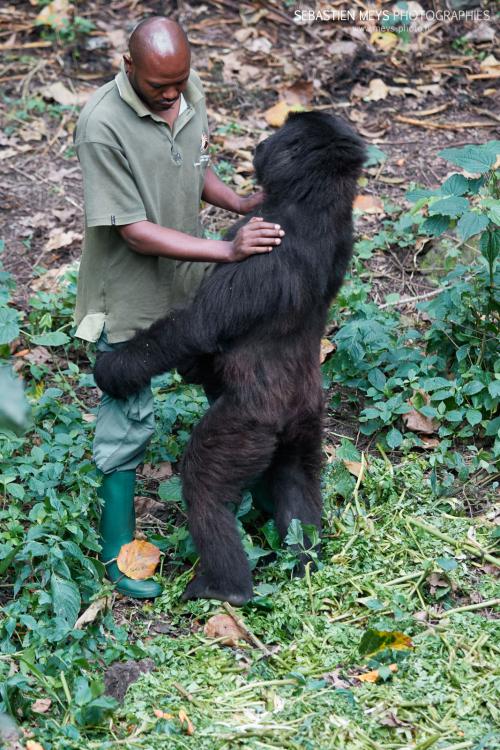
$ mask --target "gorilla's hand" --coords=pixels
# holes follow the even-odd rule
[[[98,353],[94,369],[94,378],[96,383],[99,388],[113,398],[118,399],[124,399],[141,389],[144,385],[131,381],[127,376],[127,363],[123,353],[119,350],[111,352],[106,352]]]

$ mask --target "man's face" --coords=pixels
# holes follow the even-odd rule
[[[167,110],[174,106],[181,94],[186,88],[190,71],[190,56],[186,54],[175,56],[156,56],[151,54],[137,64],[126,54],[124,58],[126,71],[132,86],[137,94],[150,110],[155,112]]]

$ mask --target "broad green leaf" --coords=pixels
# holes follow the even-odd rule
[[[448,572],[454,570],[458,565],[457,561],[452,558],[448,558],[440,557],[436,558],[436,562],[444,571]]]
[[[489,225],[489,220],[486,216],[470,211],[466,211],[460,218],[457,223],[457,232],[460,238],[464,241],[484,230]]]
[[[493,231],[489,231],[481,235],[479,244],[479,248],[483,256],[488,262],[488,263],[492,265],[500,253],[500,229],[496,229]]]
[[[475,409],[468,409],[465,416],[468,422],[473,426],[480,423],[482,420],[482,414],[479,410]]]
[[[287,534],[285,538],[285,544],[292,546],[294,545],[303,546],[304,544],[302,525],[299,519],[295,518],[289,523]]]
[[[181,481],[179,476],[174,476],[169,479],[160,483],[158,490],[158,495],[161,500],[168,502],[181,502],[182,498],[182,488]]]
[[[369,145],[367,149],[367,159],[364,164],[364,168],[365,167],[375,166],[384,162],[387,158],[387,154],[383,151],[377,147],[373,145]]]
[[[481,206],[487,210],[487,213],[491,221],[496,225],[500,225],[500,200],[493,198],[486,198],[481,201]]]
[[[389,447],[394,449],[400,446],[403,440],[403,436],[401,432],[393,427],[386,436],[386,440]]]
[[[495,380],[488,384],[488,391],[492,398],[496,399],[500,397],[500,380]]]
[[[71,339],[63,332],[59,331],[55,331],[39,335],[31,338],[32,343],[43,346],[60,346],[68,343]]]
[[[386,383],[387,379],[383,371],[378,368],[373,368],[368,374],[368,381],[379,391],[383,391]]]
[[[0,307],[0,345],[6,344],[11,342],[19,335],[18,314],[16,311],[8,307]]]
[[[452,218],[456,218],[469,208],[469,203],[467,199],[459,196],[450,196],[436,201],[429,205],[429,215],[436,215],[447,216]]]
[[[453,174],[444,182],[440,189],[440,193],[444,195],[450,195],[461,196],[467,192],[469,188],[469,184],[467,178],[460,174]]]
[[[470,382],[465,385],[462,390],[465,395],[474,395],[483,390],[485,386],[482,382],[476,380],[471,382]]]
[[[429,235],[434,236],[438,236],[447,230],[450,224],[450,219],[448,216],[437,215],[431,216],[424,221],[422,225],[422,232]]]
[[[475,145],[471,145],[461,148],[453,148],[445,149],[437,154],[451,163],[461,167],[469,172],[483,174],[491,169],[495,163],[500,150],[500,141],[493,141],[479,146]]]
[[[52,572],[51,581],[51,586],[52,604],[55,616],[63,618],[67,623],[71,629],[77,620],[81,604],[81,598],[78,588],[73,582],[63,578]]]

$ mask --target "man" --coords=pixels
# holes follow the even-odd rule
[[[83,174],[86,232],[78,285],[76,313],[77,337],[96,343],[99,351],[115,348],[175,306],[188,303],[213,262],[234,262],[258,252],[270,252],[283,234],[279,226],[255,219],[239,230],[233,242],[202,239],[199,218],[200,199],[244,215],[262,203],[262,193],[242,198],[225,185],[208,166],[208,125],[201,82],[190,66],[190,47],[181,26],[163,17],[152,17],[139,24],[131,35],[120,73],[92,96],[80,115],[74,139]],[[115,400],[103,394],[97,415],[93,457],[103,477],[100,493],[103,505],[100,527],[103,560],[109,577],[120,592],[138,598],[151,598],[161,593],[161,587],[153,580],[135,581],[121,575],[114,561],[122,545],[133,540],[135,527],[134,499],[135,473],[154,430],[152,394],[150,387],[126,400]]]

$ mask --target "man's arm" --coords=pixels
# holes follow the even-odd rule
[[[255,216],[246,224],[240,228],[232,241],[225,241],[201,239],[148,221],[141,221],[117,227],[121,235],[133,251],[146,255],[152,255],[191,261],[222,262],[221,263],[243,260],[250,255],[270,252],[274,246],[279,244],[284,233],[277,224],[266,222]]]
[[[207,168],[205,175],[204,187],[202,195],[202,199],[212,205],[244,215],[252,211],[262,203],[264,195],[263,191],[259,191],[248,196],[240,196],[221,180],[211,168]]]

